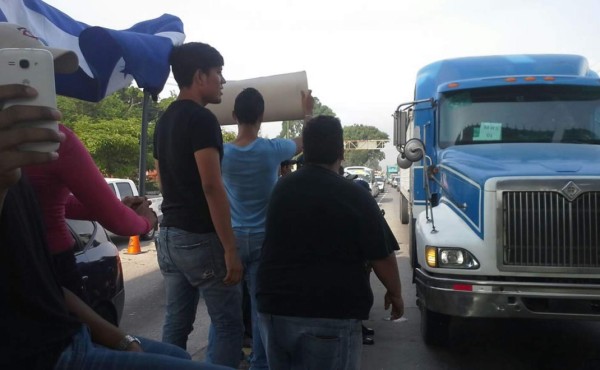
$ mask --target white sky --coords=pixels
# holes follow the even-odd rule
[[[392,136],[392,113],[398,104],[412,100],[416,73],[420,67],[440,59],[455,57],[496,54],[551,53],[579,54],[587,57],[592,69],[600,72],[600,20],[600,0],[343,0],[335,1],[319,0],[163,0],[159,1],[137,0],[43,0],[77,20],[91,25],[119,29],[127,28],[140,21],[157,17],[166,12],[182,19],[187,41],[206,42],[217,48],[225,58],[224,75],[226,79],[236,80],[305,70],[314,95],[333,110],[345,125],[358,123],[375,126]],[[275,137],[281,129],[281,123],[263,123],[264,136]],[[395,163],[397,152],[390,143],[385,148],[386,158],[381,166]],[[171,78],[165,87],[165,92],[178,89]]]

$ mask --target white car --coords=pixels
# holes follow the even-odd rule
[[[379,188],[376,183],[373,174],[373,170],[367,167],[361,166],[352,166],[344,168],[345,172],[350,173],[348,174],[356,175],[367,182],[371,191],[372,196],[376,198],[379,194]]]
[[[137,187],[133,181],[128,179],[108,178],[104,178],[116,197],[121,200],[127,196],[137,196],[139,195]],[[162,196],[147,196],[151,202],[151,207],[156,214],[159,222],[162,220],[162,213],[161,208],[162,200]],[[140,236],[140,240],[153,240],[157,229],[153,229],[146,234]]]
[[[381,176],[375,176],[375,183],[376,183],[379,190],[379,192],[383,192],[385,187],[385,181],[383,177]]]

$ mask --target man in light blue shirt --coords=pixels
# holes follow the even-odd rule
[[[264,239],[266,212],[270,195],[278,179],[280,163],[292,157],[302,151],[302,138],[288,139],[266,139],[258,137],[264,113],[264,98],[255,88],[246,88],[236,97],[233,114],[238,126],[238,135],[232,143],[225,144],[222,165],[222,175],[230,205],[232,222],[238,250],[244,269],[244,278],[249,290],[251,301],[251,312],[253,340],[252,345],[253,352],[250,358],[251,370],[268,369],[267,359],[259,331],[255,301],[256,285],[256,273]],[[311,118],[314,102],[310,91],[302,93],[302,105],[305,115]]]

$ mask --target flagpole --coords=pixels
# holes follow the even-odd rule
[[[148,119],[148,114],[150,98],[150,93],[144,88],[144,96],[143,105],[142,120],[141,129],[140,146],[139,169],[139,183],[138,187],[140,196],[145,196],[146,171],[147,163],[146,165],[147,143]]]

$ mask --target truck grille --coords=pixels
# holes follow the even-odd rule
[[[503,191],[502,195],[503,233],[503,264],[509,266],[527,266],[581,268],[595,268],[600,266],[600,191],[584,192],[570,202],[566,196],[556,191]]]

